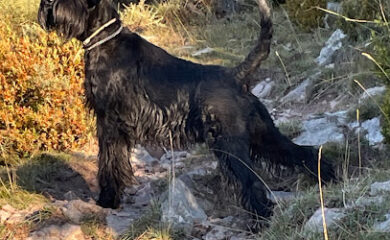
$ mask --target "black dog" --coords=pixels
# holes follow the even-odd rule
[[[99,144],[99,169],[98,176],[101,190],[98,202],[101,206],[115,208],[119,206],[121,190],[135,181],[129,160],[131,149],[137,144],[159,144],[170,146],[171,138],[175,148],[184,148],[193,143],[206,142],[219,160],[222,171],[228,179],[229,183],[235,186],[245,208],[264,217],[271,213],[271,204],[267,198],[264,184],[259,180],[251,169],[253,164],[264,158],[276,163],[291,167],[297,166],[313,175],[317,172],[317,152],[314,148],[298,146],[282,135],[275,126],[265,107],[247,89],[246,77],[269,55],[272,33],[272,24],[270,18],[270,10],[265,0],[259,0],[261,15],[261,35],[255,48],[239,66],[230,69],[219,66],[208,66],[192,63],[172,56],[160,48],[148,42],[136,34],[121,26],[118,14],[110,0],[41,0],[38,18],[41,26],[47,30],[55,30],[67,39],[74,37],[84,42],[85,54],[85,89],[89,107],[93,109],[97,118],[97,128]],[[323,162],[321,176],[326,181],[332,179],[334,174],[330,163]]]

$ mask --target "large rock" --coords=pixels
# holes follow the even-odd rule
[[[381,132],[380,120],[379,116],[375,118],[371,119],[365,121],[361,123],[361,129],[359,126],[358,122],[356,121],[349,124],[348,123],[348,127],[352,130],[354,130],[356,134],[357,134],[359,130],[364,130],[365,135],[364,135],[367,140],[369,141],[369,145],[374,146],[379,144],[383,142],[384,138],[384,137]]]
[[[290,91],[287,95],[281,98],[281,102],[284,103],[291,102],[302,103],[307,101],[311,94],[312,88],[313,90],[313,85],[319,77],[321,74],[321,72],[316,72],[318,73],[313,74],[301,83],[294,89]]]
[[[323,116],[310,119],[304,121],[302,125],[302,133],[298,137],[293,140],[296,144],[303,145],[314,145],[318,146],[324,144],[328,142],[344,142],[345,138],[343,131],[343,127],[346,123],[346,111],[342,111],[335,113],[327,113]]]
[[[145,214],[145,209],[139,208],[134,208],[128,205],[124,205],[121,209],[112,211],[107,215],[106,220],[107,227],[114,236],[118,236],[121,235],[127,231],[131,225]]]
[[[199,223],[206,220],[207,216],[204,211],[199,205],[196,199],[188,187],[179,179],[175,179],[170,185],[168,190],[166,194],[166,198],[161,205],[162,215],[162,221],[170,223],[175,227],[183,229],[185,232],[190,233],[192,230],[194,224]]]
[[[322,211],[320,207],[310,218],[306,223],[304,227],[304,231],[306,234],[314,232],[323,232],[323,224]],[[330,229],[336,226],[336,223],[346,216],[342,209],[336,208],[324,208],[325,220],[328,228]]]
[[[81,240],[85,239],[85,237],[80,227],[80,226],[67,223],[66,224],[60,225],[51,225],[40,230],[31,233],[27,240],[41,240],[45,239],[50,240]]]
[[[389,193],[390,193],[390,181],[385,181],[387,182],[376,182],[372,184],[371,183],[371,188],[370,195],[373,196],[377,195],[384,192]]]
[[[379,222],[374,224],[373,226],[373,230],[376,232],[390,232],[390,214],[386,214],[386,220],[383,222]]]
[[[386,90],[386,87],[384,86],[377,86],[365,90],[362,94],[360,98],[360,100],[362,100],[366,99],[370,97],[372,97],[383,94]]]
[[[73,200],[71,201],[70,201],[61,208],[62,213],[71,221],[76,224],[80,224],[84,218],[88,216],[93,215],[104,217],[106,213],[106,210],[95,204],[90,203],[82,201],[83,200]]]
[[[369,142],[370,145],[376,145],[383,142],[384,138],[384,137],[381,132],[380,120],[379,117],[377,117],[363,122],[362,124],[362,128],[367,131],[366,138]]]
[[[342,41],[346,36],[341,29],[337,29],[331,36],[327,41],[325,45],[322,49],[320,53],[320,56],[316,58],[317,63],[321,66],[325,66],[327,64],[331,63],[334,53],[342,47]]]
[[[269,97],[273,88],[275,84],[276,83],[269,78],[267,78],[267,79],[261,82],[254,87],[251,91],[255,96],[261,99]]]

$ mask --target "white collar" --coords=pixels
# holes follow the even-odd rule
[[[99,33],[112,24],[118,20],[115,17],[108,22],[103,25],[88,37],[83,41],[84,48],[89,44],[91,40],[99,34]],[[115,37],[123,30],[123,26],[121,25],[119,29],[112,34],[101,40],[97,42],[91,46],[85,49],[88,51],[110,40]]]

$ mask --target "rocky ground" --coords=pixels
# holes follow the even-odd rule
[[[43,154],[44,162],[20,167],[17,174],[27,190],[43,194],[47,200],[21,210],[9,203],[0,205],[0,235],[7,239],[116,239],[200,239],[204,240],[275,239],[294,239],[318,239],[323,230],[321,210],[318,206],[318,187],[313,183],[310,192],[301,177],[287,169],[270,170],[263,175],[273,192],[268,197],[276,204],[275,217],[257,233],[259,221],[253,220],[252,216],[237,205],[233,194],[225,186],[219,174],[217,161],[207,150],[205,146],[197,146],[185,152],[172,152],[168,150],[160,157],[154,157],[141,145],[133,150],[132,160],[138,184],[125,190],[121,206],[118,210],[104,209],[94,204],[98,193],[96,156],[83,153],[74,153],[65,161],[55,155]],[[385,87],[380,84],[371,84],[353,94],[333,89],[341,86],[329,83],[330,87],[323,84],[323,75],[338,68],[340,52],[347,44],[346,36],[340,29],[328,30],[332,32],[310,68],[296,76],[285,77],[282,69],[264,68],[254,75],[253,93],[266,105],[279,128],[299,145],[326,145],[324,153],[334,157],[336,162],[341,158],[339,175],[350,179],[331,190],[326,190],[325,197],[329,196],[324,212],[329,231],[349,227],[344,222],[357,222],[363,231],[385,234],[371,239],[390,239],[390,207],[387,203],[390,197],[390,174],[378,178],[364,177],[357,178],[357,151],[361,157],[362,171],[369,176],[376,163],[382,160],[386,148],[381,131],[381,112],[375,103],[384,93]],[[298,208],[304,217],[300,220],[294,218],[297,206],[309,198],[312,204],[308,210],[303,206]],[[294,221],[294,237],[285,228],[290,222],[283,222],[285,217]],[[214,49],[206,48],[192,53],[193,57],[210,53]],[[377,215],[369,220],[363,213],[373,210]],[[293,83],[280,92],[280,86],[284,80]],[[284,44],[285,51],[295,51],[290,45]],[[356,108],[361,110],[361,118],[356,117]],[[333,3],[327,7],[337,9],[337,3]],[[351,217],[360,214],[365,216],[358,219]]]

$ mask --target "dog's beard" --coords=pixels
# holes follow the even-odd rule
[[[88,19],[88,3],[84,0],[57,0],[52,4],[48,4],[46,0],[42,0],[40,6],[38,14],[38,22],[45,30],[49,31],[54,30],[61,36],[67,40],[74,37],[80,39],[84,32],[85,31]]]

